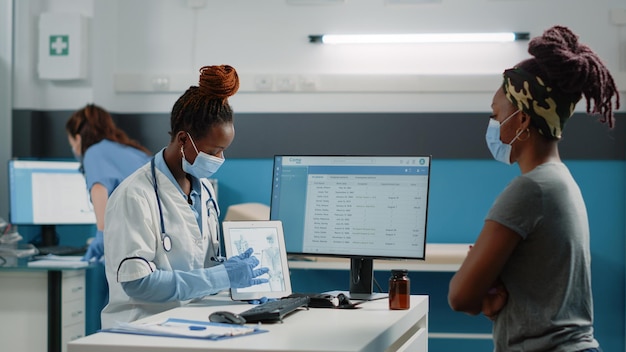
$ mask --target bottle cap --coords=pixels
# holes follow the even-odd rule
[[[392,269],[391,271],[392,275],[404,275],[408,274],[408,270],[406,269]]]

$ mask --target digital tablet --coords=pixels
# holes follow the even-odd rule
[[[268,279],[268,283],[261,284],[243,288],[231,289],[231,299],[236,300],[254,300],[264,298],[282,298],[292,294],[283,230],[281,221],[223,221],[223,235],[226,255],[227,259],[241,254],[250,248],[254,249],[253,255],[261,262],[257,268],[267,267],[270,271],[260,277]]]

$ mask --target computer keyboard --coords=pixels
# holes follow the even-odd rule
[[[45,255],[49,254],[62,256],[65,255],[84,255],[86,252],[86,247],[82,247],[68,246],[62,245],[60,246],[43,246],[37,247],[38,251],[39,251],[39,255]]]
[[[282,321],[284,317],[301,307],[308,307],[309,297],[304,296],[302,297],[286,297],[279,300],[267,302],[256,306],[241,313],[240,316],[244,317],[247,323],[268,322],[273,322]]]

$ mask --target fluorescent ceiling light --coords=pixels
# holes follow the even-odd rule
[[[525,32],[505,32],[501,33],[443,33],[421,34],[383,34],[361,35],[332,35],[328,34],[324,35],[310,35],[308,40],[312,43],[331,44],[372,44],[395,43],[463,43],[494,42],[509,42],[529,39],[529,33]]]

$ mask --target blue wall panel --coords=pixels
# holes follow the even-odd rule
[[[257,202],[269,205],[271,188],[273,161],[272,159],[226,159],[226,161],[214,177],[218,179],[218,200],[222,216],[224,216],[229,205],[247,202]]]

